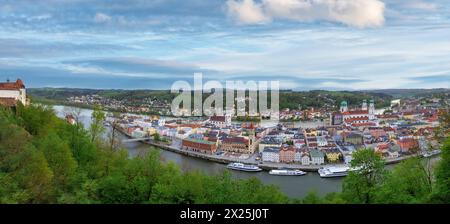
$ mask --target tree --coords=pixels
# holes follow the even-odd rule
[[[111,123],[111,130],[108,137],[109,139],[110,150],[113,151],[118,148],[119,143],[118,139],[119,117],[119,113],[113,113],[113,117],[114,117],[113,121]]]
[[[378,191],[376,201],[379,203],[418,203],[425,202],[429,196],[432,190],[432,180],[431,182],[432,175],[429,168],[428,161],[423,161],[419,158],[410,158],[410,159],[403,161],[393,169],[393,171],[387,175],[386,179]]]
[[[435,132],[435,136],[440,142],[444,142],[446,138],[448,138],[450,135],[450,114],[448,110],[449,109],[445,110],[444,109],[440,111],[438,115],[439,117],[439,126]]]
[[[305,196],[301,202],[304,204],[323,204],[324,202],[324,200],[320,197],[316,191],[311,191],[309,192],[308,192],[306,196]]]
[[[95,142],[98,138],[100,136],[104,133],[106,129],[103,124],[103,122],[105,118],[105,114],[101,109],[99,106],[94,106],[94,110],[91,117],[92,121],[89,129],[91,137],[91,142]]]
[[[153,133],[153,140],[156,142],[160,142],[161,141],[161,137],[160,137],[159,133],[155,133],[154,135]]]
[[[343,198],[347,201],[351,203],[366,203],[364,204],[374,203],[375,196],[377,187],[378,188],[383,180],[385,175],[384,162],[379,154],[375,153],[375,151],[371,149],[360,149],[354,153],[351,163],[351,168],[357,169],[353,171],[350,171],[348,176],[344,179],[343,186]]]
[[[431,198],[431,202],[442,203],[450,203],[450,137],[448,137],[445,143],[442,148],[441,159],[437,166],[436,171],[436,181],[432,197]]]
[[[50,132],[47,136],[40,138],[36,144],[38,149],[43,152],[47,162],[52,171],[54,176],[53,179],[55,182],[55,187],[59,190],[69,189],[76,176],[77,163],[74,158],[68,144],[60,139],[58,135],[54,132]]]

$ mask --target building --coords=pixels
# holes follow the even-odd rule
[[[319,165],[324,164],[324,160],[325,154],[322,152],[318,150],[314,149],[315,150],[311,150],[310,153],[311,160],[311,164],[315,165]]]
[[[240,153],[249,154],[253,154],[254,152],[254,148],[252,144],[252,138],[242,137],[227,137],[222,140],[222,143],[221,148],[223,151]]]
[[[349,143],[351,143],[355,145],[359,145],[363,144],[363,136],[361,134],[355,133],[351,132],[353,133],[345,134],[343,138],[344,142]]]
[[[332,113],[331,114],[330,121],[330,125],[339,125],[343,124],[343,118],[342,113],[338,112],[334,112]]]
[[[258,148],[259,152],[262,152],[265,148],[270,147],[281,147],[282,142],[281,139],[269,137],[267,137],[263,139],[259,142]]]
[[[206,141],[201,139],[187,138],[182,140],[182,149],[187,150],[209,154],[212,154],[216,152],[217,148],[217,144],[216,142]]]
[[[326,136],[318,136],[316,137],[317,145],[317,146],[322,147],[327,146],[328,144],[328,142],[326,138],[324,137]]]
[[[419,149],[419,144],[418,140],[413,138],[407,137],[400,139],[397,142],[398,146],[400,147],[400,151],[404,153],[407,152],[412,152]]]
[[[285,145],[280,148],[280,162],[283,163],[293,163],[295,159],[295,157],[296,151],[294,146],[289,146]]]
[[[24,83],[19,79],[17,79],[16,82],[10,82],[8,79],[7,82],[1,83],[0,84],[0,105],[7,106],[9,107],[16,106],[18,101],[24,105],[28,105],[28,100],[26,95],[26,91]]]
[[[296,150],[295,157],[294,161],[297,162],[301,163],[303,165],[310,165],[310,157],[308,152],[307,149],[304,148],[302,149],[297,148]]]
[[[279,147],[266,147],[262,152],[262,161],[267,162],[272,162],[279,163],[280,161],[279,153],[280,149]]]
[[[337,148],[332,148],[324,150],[327,160],[330,163],[335,163],[339,161],[342,154]]]
[[[375,110],[374,101],[370,99],[370,103],[368,107],[367,105],[367,101],[365,100],[364,99],[361,109],[357,110],[350,110],[348,109],[348,105],[346,101],[341,102],[340,108],[340,112],[335,112],[331,114],[330,124],[333,125],[338,125],[342,124],[351,125],[358,125],[370,123],[372,125],[370,121],[375,120]]]
[[[224,116],[212,116],[208,119],[208,123],[215,126],[222,128],[226,127],[231,125],[231,116],[232,115],[228,114]]]
[[[311,158],[309,154],[310,153],[304,152],[303,153],[301,157],[301,164],[304,165],[310,165],[311,163]]]

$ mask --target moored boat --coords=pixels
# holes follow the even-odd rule
[[[277,170],[273,170],[269,171],[269,174],[273,175],[288,176],[298,176],[305,175],[306,173],[306,172],[299,170],[293,170],[283,169],[279,169]]]
[[[254,172],[262,171],[263,170],[259,167],[255,165],[251,165],[240,163],[231,163],[227,165],[227,168],[235,170],[243,171]]]
[[[348,171],[350,171],[350,167],[346,166],[330,166],[326,167],[321,167],[318,171],[320,177],[343,177],[348,175]]]

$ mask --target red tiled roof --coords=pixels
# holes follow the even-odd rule
[[[23,82],[19,79],[18,78],[16,82],[12,82],[0,83],[0,90],[18,90],[26,87],[24,86]]]
[[[16,106],[17,104],[17,100],[14,98],[0,98],[0,105],[9,107]]]
[[[368,110],[356,110],[352,111],[348,111],[341,113],[344,115],[348,115],[363,114],[368,114]]]
[[[345,119],[345,122],[350,123],[354,121],[360,121],[369,120],[369,119],[366,115],[365,117],[361,117],[353,118]]]
[[[247,139],[243,137],[230,137],[232,138],[227,138],[223,139],[222,143],[236,143],[248,145],[249,143],[248,139]]]
[[[375,126],[376,124],[372,122],[366,122],[364,123],[355,123],[351,125],[356,127],[360,126]]]

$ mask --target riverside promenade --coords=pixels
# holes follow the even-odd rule
[[[170,151],[181,154],[187,156],[208,160],[214,162],[225,164],[236,162],[257,165],[262,169],[268,171],[274,169],[286,168],[289,169],[298,169],[304,171],[312,172],[316,172],[322,167],[326,166],[331,164],[313,165],[290,164],[256,161],[253,156],[246,158],[239,158],[213,154],[207,154],[185,150],[181,149],[181,140],[174,138],[170,145],[155,142],[152,140],[143,140],[139,142],[150,145],[165,150]],[[395,158],[391,158],[385,159],[385,164],[395,164],[412,157],[419,156],[417,155],[411,155]],[[122,130],[116,129],[129,138],[133,138],[129,134]],[[335,164],[338,165],[345,165],[343,164]]]

